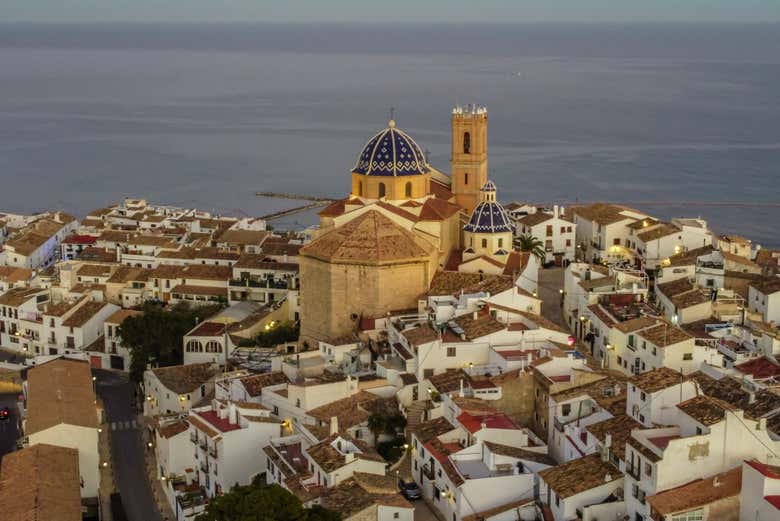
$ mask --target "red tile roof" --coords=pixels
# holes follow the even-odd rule
[[[482,429],[484,424],[485,428],[502,429],[520,429],[510,417],[503,413],[495,413],[480,415],[475,415],[468,412],[463,412],[456,418],[469,432],[474,433]]]
[[[761,357],[735,366],[737,370],[744,374],[748,374],[758,380],[780,376],[780,366],[765,357]]]
[[[221,432],[228,432],[240,429],[239,425],[230,423],[227,418],[221,419],[215,411],[204,411],[196,413],[198,414],[196,415],[204,420]]]
[[[744,462],[752,467],[760,473],[766,477],[773,479],[780,479],[780,466],[769,465],[753,460]]]

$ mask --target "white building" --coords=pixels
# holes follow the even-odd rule
[[[576,252],[576,240],[573,220],[568,216],[564,214],[564,210],[556,205],[551,212],[543,211],[536,211],[520,218],[515,221],[515,236],[529,235],[539,240],[544,244],[544,248],[547,255],[546,261],[555,261],[559,266],[563,260],[574,261]]]
[[[143,390],[145,395],[144,406],[144,415],[150,417],[160,414],[168,414],[185,412],[203,402],[214,392],[214,380],[220,371],[219,366],[209,363],[162,367],[144,371]]]
[[[99,412],[96,406],[96,399],[89,364],[83,361],[73,360],[65,358],[58,358],[30,369],[24,388],[26,413],[23,428],[27,443],[31,446],[38,444],[46,444],[78,449],[79,470],[82,486],[81,490],[82,498],[97,498],[100,482],[100,463],[98,443]]]
[[[210,498],[228,491],[235,485],[248,485],[255,476],[263,472],[266,467],[266,457],[261,448],[282,434],[282,421],[271,416],[268,410],[259,405],[245,402],[222,402],[214,400],[210,406],[192,409],[187,419],[190,425],[188,442],[194,457],[190,464],[196,468],[196,481],[205,489],[206,495]]]
[[[780,324],[780,277],[774,277],[764,281],[750,284],[748,296],[748,307],[751,312],[760,314],[762,322],[769,323]]]

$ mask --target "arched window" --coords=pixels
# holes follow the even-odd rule
[[[470,134],[469,132],[465,132],[463,138],[463,150],[464,154],[470,154]]]
[[[483,238],[482,241],[482,248],[487,248],[488,243],[487,239]]]
[[[363,196],[363,186],[362,181],[359,181],[358,186],[358,196]]]
[[[407,197],[411,197],[412,195],[412,184],[411,182],[407,182],[405,186],[405,196]]]
[[[202,343],[196,340],[191,340],[187,343],[186,347],[186,351],[189,352],[203,352],[203,348]]]
[[[218,353],[222,352],[222,347],[220,343],[212,340],[212,341],[207,342],[205,348],[205,352],[210,353]]]
[[[386,193],[386,189],[385,184],[380,182],[378,186],[378,197],[381,198],[385,197]]]

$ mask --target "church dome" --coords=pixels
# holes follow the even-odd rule
[[[474,209],[468,222],[464,228],[465,231],[475,233],[501,233],[513,231],[513,226],[506,211],[500,203],[496,201],[496,187],[492,180],[488,180],[480,191],[480,201]]]
[[[420,147],[409,135],[395,127],[395,122],[391,120],[387,128],[373,136],[366,144],[353,170],[354,173],[373,176],[402,176],[419,175],[428,173],[430,169],[426,159]]]

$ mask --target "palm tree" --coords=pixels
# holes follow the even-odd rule
[[[546,254],[543,242],[529,234],[525,234],[516,238],[514,242],[515,248],[521,251],[530,253],[536,257],[542,264],[545,262]]]

